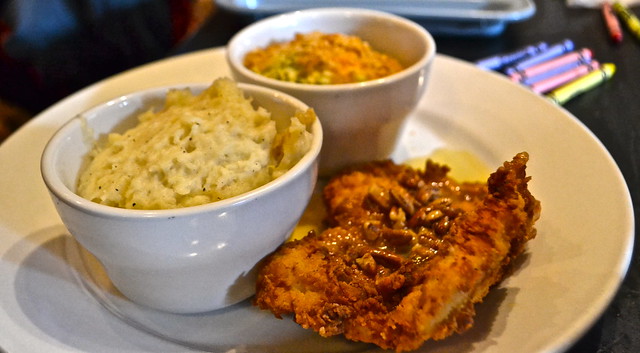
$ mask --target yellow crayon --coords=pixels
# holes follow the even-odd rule
[[[606,63],[601,65],[600,69],[591,72],[552,91],[545,96],[556,103],[561,105],[565,103],[569,100],[595,87],[609,79],[614,75],[616,68],[614,64],[610,63]]]
[[[640,21],[636,15],[632,13],[629,9],[620,3],[616,2],[611,6],[615,12],[625,24],[627,28],[636,38],[640,40]]]

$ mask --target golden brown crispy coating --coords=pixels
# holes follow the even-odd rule
[[[427,339],[442,339],[456,332],[461,333],[471,327],[475,313],[474,304],[481,301],[491,287],[503,279],[511,261],[523,251],[525,243],[536,235],[534,225],[540,214],[540,205],[527,188],[528,178],[525,173],[528,154],[520,153],[490,176],[487,184],[459,184],[446,177],[447,168],[428,162],[424,173],[388,162],[373,163],[342,174],[331,180],[324,190],[330,228],[320,234],[311,234],[300,240],[287,243],[267,259],[259,274],[255,303],[261,308],[270,310],[278,317],[293,313],[295,321],[305,328],[311,328],[324,337],[340,334],[351,340],[373,343],[383,348],[404,351],[416,349]]]

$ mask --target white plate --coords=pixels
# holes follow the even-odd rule
[[[542,202],[542,217],[538,223],[538,237],[531,242],[514,275],[495,288],[478,308],[477,324],[467,333],[439,342],[427,342],[422,350],[432,352],[544,352],[562,351],[580,337],[601,314],[617,290],[629,264],[634,232],[631,199],[620,171],[604,147],[586,128],[567,112],[498,75],[480,70],[467,63],[439,55],[434,65],[428,93],[412,117],[394,157],[398,159],[429,154],[437,148],[471,151],[486,164],[494,168],[520,151],[528,151],[531,158],[528,171],[533,178],[530,184],[533,192]],[[175,83],[210,82],[216,77],[229,75],[222,49],[212,49],[165,60],[126,72],[88,87],[55,105],[35,118],[0,146],[0,347],[10,352],[118,351],[123,352],[182,352],[188,349],[177,342],[211,350],[241,352],[270,351],[349,351],[374,350],[371,346],[346,342],[340,338],[323,339],[287,320],[278,320],[246,303],[218,312],[193,316],[178,316],[151,311],[134,305],[117,295],[101,275],[99,266],[72,240],[55,212],[39,174],[39,158],[45,143],[56,129],[76,114],[96,104],[134,90]]]

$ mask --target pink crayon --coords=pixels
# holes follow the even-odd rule
[[[525,80],[555,69],[573,64],[582,63],[586,63],[590,61],[592,57],[592,50],[585,48],[566,54],[554,59],[547,61],[541,63],[517,72],[511,74],[510,77],[513,82],[521,82]]]
[[[599,69],[599,62],[594,60],[589,63],[583,64],[573,69],[541,81],[535,83],[530,86],[531,90],[537,93],[545,93],[550,91],[557,87],[574,80],[587,74],[592,71]]]

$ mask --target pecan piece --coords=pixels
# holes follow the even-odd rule
[[[375,275],[377,271],[377,266],[376,262],[371,253],[366,253],[361,257],[356,259],[355,261],[358,266],[359,267],[366,273],[370,275]]]
[[[367,196],[367,200],[380,207],[384,210],[389,210],[391,206],[391,201],[389,193],[383,188],[379,186],[374,184],[369,189]]]
[[[405,226],[406,219],[406,215],[403,209],[395,206],[393,206],[389,212],[389,218],[392,223],[393,228],[397,229],[404,228]]]
[[[404,189],[400,188],[395,188],[390,190],[391,197],[395,203],[399,206],[409,215],[413,215],[415,212],[415,206],[417,203],[415,199]]]
[[[400,229],[382,228],[381,234],[385,241],[389,244],[395,246],[402,246],[410,244],[413,241],[415,234],[414,232],[408,229]]]
[[[430,226],[436,221],[440,219],[446,215],[442,210],[431,207],[423,207],[418,210],[409,221],[408,224],[409,227],[414,228],[422,226]]]
[[[382,250],[376,249],[372,249],[370,253],[372,257],[376,260],[376,262],[386,267],[391,268],[397,268],[401,266],[403,262],[403,258],[395,254]]]
[[[366,240],[370,241],[374,241],[379,237],[381,230],[379,223],[370,221],[366,221],[362,226],[363,230],[363,234]]]
[[[448,216],[445,216],[445,217],[436,223],[434,227],[435,233],[440,236],[442,236],[448,233],[451,226],[451,222]]]

